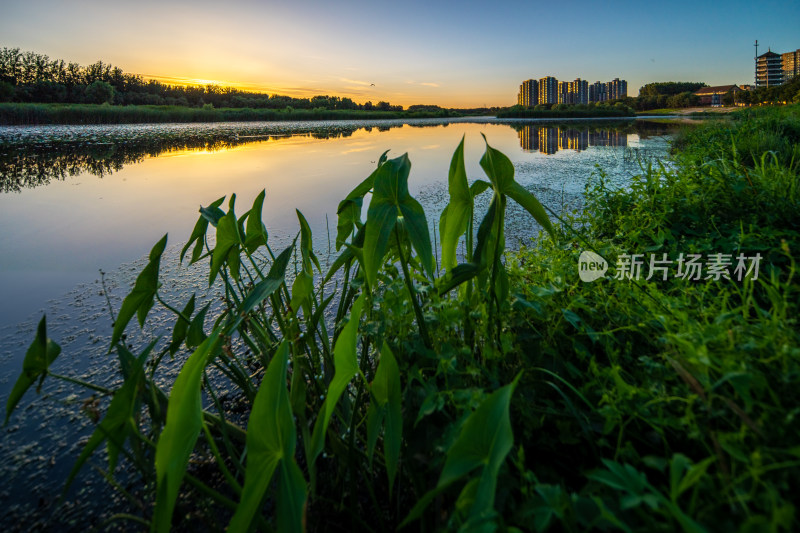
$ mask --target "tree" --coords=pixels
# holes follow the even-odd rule
[[[100,80],[96,80],[87,86],[85,90],[85,95],[87,102],[92,103],[100,104],[112,101],[115,93],[113,86],[106,82]]]

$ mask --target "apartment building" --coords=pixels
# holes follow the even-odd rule
[[[529,106],[535,106],[538,102],[539,98],[538,81],[536,80],[530,79],[523,82],[520,86],[520,91],[518,97],[518,105]]]
[[[781,54],[783,75],[784,82],[788,82],[800,75],[800,49],[797,50]]]
[[[620,99],[627,97],[627,81],[616,78],[611,81],[603,83],[598,81],[591,84],[586,80],[578,78],[571,82],[558,80],[554,77],[548,76],[535,80],[531,79],[523,82],[520,86],[517,101],[518,105],[530,106],[538,104],[587,104],[591,102],[601,102]]]

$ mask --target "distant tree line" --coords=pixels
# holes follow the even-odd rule
[[[601,116],[630,116],[634,114],[634,110],[622,101],[618,100],[596,103],[592,102],[587,104],[539,104],[535,106],[527,106],[516,105],[497,112],[496,117],[501,118],[544,118],[548,117],[559,118],[585,118]]]
[[[796,103],[800,102],[800,76],[783,85],[767,87],[761,87],[752,91],[743,91],[723,96],[723,104],[727,105],[731,105],[735,103],[753,105],[768,104]]]
[[[640,88],[638,97],[629,99],[628,105],[639,111],[663,108],[679,108],[692,107],[699,104],[699,97],[694,94],[698,90],[708,85],[702,82],[671,82],[659,82],[649,83]]]
[[[169,85],[153,80],[144,80],[141,76],[127,73],[118,67],[99,61],[91,65],[85,66],[59,59],[52,60],[46,55],[4,47],[0,52],[0,101],[28,103],[81,103],[125,105],[174,105],[191,107],[285,109],[363,110],[372,111],[403,111],[403,106],[393,105],[386,101],[357,103],[350,98],[326,95],[302,98],[251,92],[216,85],[196,86],[183,86]]]
[[[700,98],[693,93],[703,87],[707,87],[706,83],[696,82],[659,82],[647,84],[640,88],[639,97],[629,97],[624,100],[625,104],[639,111],[663,108],[681,108],[698,106]],[[763,87],[754,90],[730,91],[722,97],[722,105],[728,105],[743,104],[748,105],[771,104],[800,102],[800,77],[788,83],[779,86]]]

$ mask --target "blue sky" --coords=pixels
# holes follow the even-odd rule
[[[647,1],[499,2],[455,2],[417,1],[263,2],[234,0],[226,2],[129,2],[27,0],[3,2],[0,12],[0,46],[18,47],[85,64],[101,59],[138,74],[193,80],[209,80],[292,95],[334,94],[349,96],[360,102],[386,100],[400,104],[427,103],[459,107],[514,104],[521,80],[551,75],[568,81],[578,77],[594,82],[620,77],[629,81],[629,94],[635,95],[642,84],[652,81],[702,81],[710,84],[753,83],[753,41],[758,38],[761,50],[784,52],[800,48],[800,2],[682,1],[652,3]]]

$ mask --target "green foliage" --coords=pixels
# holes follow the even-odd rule
[[[159,284],[158,279],[161,257],[166,247],[167,234],[151,249],[148,264],[137,278],[132,292],[127,295],[123,301],[120,311],[114,324],[114,329],[112,335],[112,348],[120,340],[125,328],[135,313],[142,328],[146,318],[153,305]]]
[[[59,345],[47,337],[46,330],[46,317],[42,317],[37,329],[37,334],[27,351],[23,363],[22,373],[18,378],[7,400],[4,425],[7,425],[9,418],[26,391],[39,379],[41,385],[48,372],[50,364],[57,358],[61,350]]]
[[[672,96],[687,92],[692,93],[708,85],[701,82],[655,82],[646,84],[639,89],[639,97],[651,97],[663,95],[668,96]]]
[[[104,81],[96,80],[87,86],[85,90],[86,99],[88,103],[99,104],[108,103],[110,104],[114,98],[114,87]]]
[[[232,531],[247,531],[253,518],[257,513],[263,496],[269,485],[275,470],[279,468],[279,517],[278,526],[281,531],[302,531],[302,520],[306,489],[305,484],[294,457],[296,434],[288,393],[285,384],[289,351],[287,342],[283,341],[271,361],[254,402],[248,424],[247,442],[248,454],[247,466],[241,500],[228,527]]]
[[[75,470],[107,439],[112,468],[116,459],[143,477],[144,519],[163,532],[190,507],[198,518],[182,527],[229,523],[231,530],[387,531],[402,527],[431,531],[632,531],[797,530],[796,494],[800,492],[800,428],[800,337],[796,253],[800,246],[797,106],[746,112],[684,132],[672,162],[644,166],[625,188],[609,188],[601,171],[585,193],[585,209],[551,222],[544,207],[514,180],[514,166],[487,143],[481,166],[488,177],[467,187],[462,140],[453,157],[450,174],[451,200],[442,221],[448,263],[441,277],[432,265],[426,218],[409,192],[410,164],[406,156],[386,160],[339,205],[340,255],[325,274],[311,247],[310,228],[298,212],[300,241],[273,255],[261,217],[263,193],[240,219],[218,201],[203,209],[182,257],[193,247],[191,262],[209,258],[224,298],[215,308],[194,299],[172,306],[159,298],[157,279],[163,239],[134,287],[121,332],[137,310],[145,320],[154,297],[177,317],[171,340],[150,345],[134,357],[116,335],[123,384],[113,392],[48,370],[59,350],[40,326],[6,415],[38,378],[63,379],[112,397],[105,415],[80,457]],[[625,253],[761,255],[759,279],[613,279],[615,260]],[[544,229],[532,246],[509,255],[504,251],[505,209],[509,200],[518,202]],[[582,283],[576,269],[581,250],[593,250],[612,265],[606,279]],[[184,362],[168,396],[154,379],[163,355],[174,352]],[[250,416],[245,430],[218,399],[222,386]],[[491,188],[487,213],[473,231],[474,198]],[[299,245],[301,285],[286,274],[288,262]],[[369,192],[373,193],[366,222],[355,208]],[[465,263],[454,261],[454,243],[467,242]],[[205,338],[202,322],[213,313],[213,333]],[[216,248],[208,245],[209,224],[217,229]],[[206,458],[211,475],[197,464]]]
[[[201,380],[205,367],[221,347],[221,328],[217,328],[194,352],[186,362],[174,383],[167,408],[166,422],[158,440],[154,461],[157,485],[157,489],[152,529],[156,531],[170,531],[173,511],[189,460],[202,426]]]

